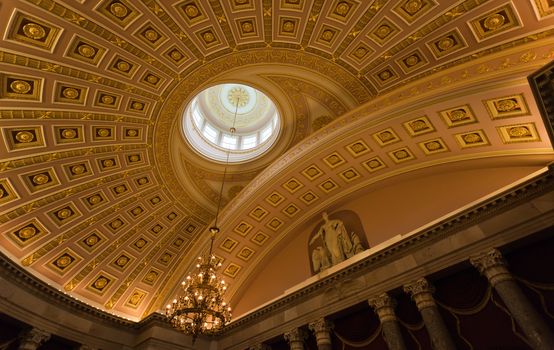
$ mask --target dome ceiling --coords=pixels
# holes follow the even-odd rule
[[[554,58],[554,6],[547,0],[510,1],[358,0],[311,1],[307,0],[157,1],[101,0],[97,1],[7,0],[0,5],[2,39],[0,47],[0,245],[3,253],[44,281],[97,308],[137,321],[162,307],[193,259],[205,248],[205,230],[213,217],[223,166],[198,156],[180,136],[181,115],[192,98],[206,87],[229,82],[245,84],[264,92],[277,104],[283,128],[273,148],[259,159],[230,167],[229,182],[225,190],[225,234],[217,241],[218,253],[231,286],[231,296],[240,296],[240,286],[255,274],[260,262],[296,227],[322,209],[381,180],[416,169],[467,160],[512,156],[536,156],[544,163],[552,159],[552,147],[524,76]]]
[[[183,116],[182,131],[188,144],[202,155],[209,159],[226,163],[231,163],[251,161],[269,150],[279,135],[280,127],[280,118],[275,105],[264,93],[246,85],[238,84],[219,84],[208,88],[196,95],[186,108]]]

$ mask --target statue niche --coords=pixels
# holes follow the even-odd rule
[[[347,259],[368,248],[367,240],[358,216],[352,211],[347,210],[335,213],[331,219],[325,212],[322,214],[323,220],[312,233],[309,242],[308,250],[311,256],[312,266],[312,272],[315,274],[320,272]]]

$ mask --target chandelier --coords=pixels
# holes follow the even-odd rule
[[[199,335],[207,335],[217,333],[231,320],[231,308],[222,298],[227,288],[225,281],[217,276],[216,271],[221,265],[212,253],[215,236],[220,232],[218,225],[218,218],[221,206],[223,190],[228,166],[230,150],[228,149],[215,218],[214,226],[210,227],[210,245],[208,255],[199,257],[195,272],[187,276],[181,284],[182,294],[167,305],[165,313],[171,325],[178,330],[191,336],[193,344]],[[239,106],[241,102],[241,96],[237,96],[237,101],[234,115],[233,126],[229,129],[232,134],[236,133],[235,125]]]
[[[231,315],[231,309],[223,299],[223,295],[227,287],[224,280],[217,277],[216,271],[221,264],[216,263],[216,258],[212,253],[213,243],[215,236],[220,230],[215,226],[210,228],[211,239],[209,253],[204,257],[199,257],[196,266],[197,271],[189,276],[181,283],[181,287],[183,294],[174,299],[172,303],[167,305],[166,310],[166,315],[169,319],[172,326],[180,331],[191,336],[194,344],[197,337],[202,334],[212,334],[222,329],[226,323],[230,321]]]

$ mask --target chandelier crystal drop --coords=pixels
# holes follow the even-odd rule
[[[207,335],[217,333],[231,320],[231,307],[224,301],[223,296],[227,288],[225,281],[217,276],[216,271],[221,265],[212,253],[215,236],[220,232],[218,225],[218,218],[221,207],[222,195],[226,177],[229,160],[229,151],[228,151],[221,184],[214,224],[210,229],[210,245],[208,255],[199,257],[196,266],[196,271],[187,276],[181,284],[182,294],[167,305],[165,312],[171,325],[178,330],[191,336],[193,344],[199,335]],[[236,132],[235,126],[238,109],[242,98],[237,95],[233,123],[230,129],[231,135]]]

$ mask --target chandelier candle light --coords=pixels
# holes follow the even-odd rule
[[[231,307],[222,299],[227,287],[224,280],[217,277],[216,270],[222,265],[216,263],[216,257],[212,253],[215,236],[220,232],[218,225],[218,216],[220,210],[230,151],[228,150],[219,197],[217,209],[214,222],[214,226],[210,227],[210,245],[208,254],[204,257],[199,257],[196,266],[197,272],[190,275],[181,283],[183,294],[174,299],[172,303],[167,305],[165,313],[173,327],[180,331],[191,336],[193,344],[199,335],[213,334],[219,331],[231,320]],[[238,109],[242,97],[237,95],[233,126],[229,129],[232,134],[236,131],[235,126]]]

